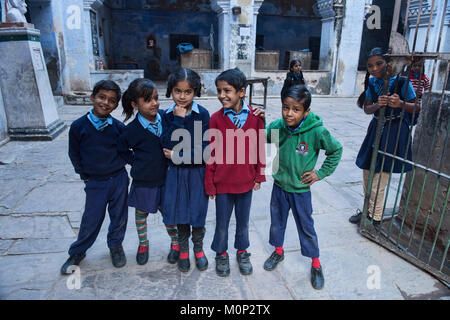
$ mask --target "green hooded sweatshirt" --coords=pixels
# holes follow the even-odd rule
[[[314,114],[310,111],[300,128],[296,132],[292,133],[286,125],[283,118],[270,123],[266,130],[267,143],[275,143],[278,151],[273,163],[273,177],[277,186],[288,192],[300,193],[310,191],[310,187],[301,183],[302,175],[306,172],[314,170],[320,150],[325,150],[326,157],[320,169],[315,172],[320,180],[332,174],[336,168],[341,158],[343,147],[329,132],[323,125],[321,117]],[[276,139],[276,131],[278,131],[279,139]]]

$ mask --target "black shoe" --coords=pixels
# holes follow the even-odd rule
[[[188,272],[190,268],[190,262],[189,258],[185,259],[178,259],[177,263],[178,269],[182,272]]]
[[[196,266],[199,271],[203,271],[207,269],[208,267],[208,261],[206,257],[203,252],[203,256],[199,258],[195,257],[196,262]]]
[[[372,223],[374,227],[377,231],[381,228],[381,221],[378,221],[373,219],[372,222]]]
[[[146,246],[147,248],[146,252],[143,245],[142,247],[141,244],[138,248],[138,251],[136,256],[136,260],[139,265],[143,265],[147,263],[148,261],[149,255],[148,250],[148,246]]]
[[[313,268],[312,266],[311,271],[311,283],[314,289],[315,289],[319,290],[323,288],[324,284],[324,278],[323,274],[322,269],[321,267],[317,268]]]
[[[85,258],[86,254],[84,253],[82,254],[77,254],[71,255],[63,265],[60,270],[63,275],[71,274],[73,272],[69,272],[69,267],[73,265],[79,265],[80,262]]]
[[[174,264],[178,261],[180,253],[180,252],[171,248],[167,258],[167,260],[170,264]]]
[[[114,267],[119,268],[125,266],[126,262],[126,258],[122,245],[118,246],[120,247],[114,248],[110,248],[110,254]]]
[[[275,269],[278,263],[284,260],[284,251],[282,255],[280,255],[275,251],[274,251],[269,258],[265,261],[264,265],[264,269],[268,271],[271,271]]]
[[[237,261],[239,265],[239,269],[241,274],[244,275],[248,275],[252,274],[253,269],[250,260],[250,256],[251,254],[245,251],[245,252],[239,254],[238,252],[237,255]]]
[[[361,220],[362,214],[361,210],[357,209],[355,214],[353,215],[349,218],[349,222],[355,224],[359,224]]]
[[[216,265],[216,273],[218,276],[225,277],[229,276],[230,272],[229,258],[228,254],[224,255],[218,255],[215,257]]]

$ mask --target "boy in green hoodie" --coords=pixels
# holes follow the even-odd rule
[[[274,183],[271,198],[270,208],[271,212],[271,222],[269,243],[275,247],[274,251],[264,264],[264,269],[269,271],[274,270],[278,263],[284,259],[283,244],[289,210],[291,209],[296,223],[300,241],[302,255],[312,258],[311,283],[315,289],[321,289],[325,283],[319,259],[318,239],[314,227],[310,187],[314,183],[332,174],[336,168],[342,155],[342,146],[329,132],[322,124],[322,119],[310,111],[311,95],[304,85],[296,85],[282,93],[282,118],[271,123],[266,129],[267,143],[274,143],[279,150],[274,162],[278,167],[273,166],[273,173]],[[319,170],[314,169],[321,149],[325,150],[326,158]]]

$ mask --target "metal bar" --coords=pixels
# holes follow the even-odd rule
[[[426,232],[426,230],[428,225],[429,217],[433,214],[439,187],[440,177],[438,174],[435,188],[432,206],[431,210],[427,216],[426,223],[425,223],[421,241],[419,248],[419,252],[418,255],[419,257]],[[441,171],[443,166],[446,148],[447,148],[448,138],[449,134],[449,130],[447,130],[444,144],[440,158],[439,172],[440,171]]]
[[[445,215],[445,210],[446,210],[449,197],[450,185],[447,189],[447,194],[441,214],[440,220],[438,225],[433,243],[432,247],[427,263],[428,264],[430,263],[432,256],[434,252],[435,247],[440,230],[440,229],[442,225],[443,219]]]
[[[393,17],[392,21],[391,32],[397,32],[398,28],[400,14],[401,8],[401,4],[402,0],[395,0],[395,4],[394,8]]]
[[[423,0],[420,0],[417,19],[415,30],[415,33],[414,38],[412,50],[414,53],[416,46],[418,33],[420,18],[421,18],[422,8]]]
[[[420,164],[414,162],[409,160],[405,160],[403,158],[389,154],[390,153],[385,153],[385,154],[398,160],[401,160],[405,162],[414,166],[438,175],[447,179],[450,179],[450,176],[446,174],[433,169]],[[378,153],[379,153],[383,154],[384,152],[379,150]]]
[[[406,218],[407,213],[407,209],[409,204],[411,192],[409,192],[407,196],[406,205],[405,203],[404,213],[398,236],[396,243],[398,247],[400,238]],[[415,169],[413,166],[413,176],[410,183],[409,190],[413,189],[412,188],[415,177]]]
[[[405,16],[405,21],[403,33],[403,35],[406,39],[406,33],[409,28],[408,27],[409,10],[410,6],[410,1],[412,0],[408,0],[407,3],[406,11]]]
[[[444,263],[446,256],[447,256],[450,245],[450,238],[447,243],[446,248],[445,248],[442,260],[439,271],[442,271],[443,265],[444,267]]]
[[[432,0],[431,11],[428,24],[427,31],[424,48],[424,52],[427,52],[429,37],[430,32],[431,28],[432,21],[434,13],[435,0]]]
[[[440,53],[439,52],[442,38],[442,33],[444,25],[446,19],[445,18],[446,12],[447,10],[448,0],[445,0],[444,2],[444,6],[443,6],[440,29],[438,41],[436,48],[436,52]]]

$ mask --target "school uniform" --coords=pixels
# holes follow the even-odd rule
[[[258,182],[264,182],[265,155],[264,144],[264,137],[259,134],[260,130],[264,131],[264,123],[262,119],[253,115],[251,108],[243,101],[242,110],[237,114],[232,110],[223,108],[212,115],[210,122],[210,129],[215,129],[220,131],[223,141],[219,142],[211,138],[211,145],[222,143],[222,156],[213,149],[210,157],[215,160],[207,164],[205,178],[205,192],[209,195],[216,195],[216,229],[211,248],[218,253],[226,252],[228,247],[228,228],[232,212],[234,208],[237,225],[235,237],[234,247],[241,251],[249,248],[248,228],[253,186]],[[242,139],[244,145],[239,145],[233,137],[228,137],[227,132],[239,133],[251,137]],[[232,164],[227,162],[231,156],[226,157],[229,152],[233,152]]]
[[[288,89],[293,86],[298,85],[303,85],[306,83],[305,82],[302,71],[299,71],[301,72],[297,74],[297,73],[291,71],[287,73],[286,78],[284,82],[283,87],[281,93],[285,92]]]
[[[203,152],[209,141],[203,141],[203,136],[208,127],[210,117],[208,111],[194,101],[190,113],[183,118],[173,114],[175,106],[171,107],[162,115],[164,131],[161,137],[163,147],[174,151],[173,157],[169,162],[166,178],[162,209],[163,213],[163,220],[166,225],[178,225],[180,252],[186,252],[188,248],[187,240],[190,235],[190,225],[193,229],[192,239],[197,241],[194,244],[194,251],[199,250],[202,246],[201,242],[205,232],[204,228],[208,206],[208,197],[204,191],[205,163],[203,159]],[[183,138],[179,139],[175,136],[180,132]],[[185,129],[176,132],[177,129]]]
[[[386,105],[385,112],[386,122],[383,124],[379,149],[386,152],[397,156],[412,161],[412,139],[410,138],[408,149],[407,144],[410,134],[410,126],[416,124],[419,114],[414,114],[404,111],[403,119],[401,118],[402,108],[392,108]],[[366,135],[358,153],[356,161],[356,165],[363,170],[370,170],[373,146],[375,142],[378,118],[380,110],[376,110],[367,130]],[[391,77],[389,84],[389,92],[399,94],[401,100],[408,101],[416,98],[413,87],[410,82],[403,78]],[[366,100],[372,100],[375,104],[382,93],[384,80],[373,77],[371,77],[366,92]],[[375,169],[375,173],[384,172],[391,172],[393,158],[387,155],[378,154]],[[394,160],[393,173],[397,173],[406,172],[412,170],[412,166],[408,163],[398,160]],[[399,132],[399,140],[396,148],[397,136]]]
[[[313,258],[319,257],[319,251],[317,235],[314,228],[314,222],[312,216],[312,204],[310,186],[301,183],[302,175],[306,172],[314,170],[320,150],[325,150],[326,157],[320,169],[315,172],[320,180],[332,174],[337,166],[342,155],[342,146],[328,131],[322,124],[322,119],[311,111],[300,125],[294,130],[286,126],[283,119],[276,120],[269,125],[266,130],[267,143],[275,143],[278,150],[277,156],[274,160],[274,183],[272,191],[270,204],[271,220],[269,243],[276,247],[282,247],[283,245],[289,210],[291,210],[296,224],[300,242],[302,255]],[[274,130],[278,130],[278,141],[272,141],[272,134]]]
[[[129,179],[125,167],[126,162],[119,156],[117,145],[120,136],[126,127],[119,121],[110,116],[106,119],[101,119],[95,116],[92,111],[73,122],[69,131],[69,156],[76,172],[85,182],[86,202],[77,240],[70,246],[69,255],[85,253],[92,245],[97,237],[104,219],[107,205],[111,222],[108,229],[107,242],[109,248],[118,248],[123,241],[126,229],[128,214],[127,199]]]
[[[133,207],[148,213],[156,213],[158,209],[162,204],[167,166],[167,161],[163,153],[160,138],[163,130],[162,123],[162,115],[164,111],[159,110],[153,123],[146,119],[139,112],[131,123],[127,125],[124,132],[119,139],[118,149],[121,156],[131,165],[131,169],[130,173],[133,179],[128,198],[128,206]],[[133,151],[131,156],[128,155],[130,150]]]

